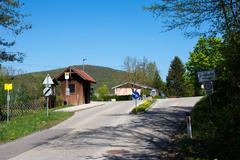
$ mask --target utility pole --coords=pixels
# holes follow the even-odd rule
[[[83,72],[85,70],[84,66],[84,62],[88,59],[84,58],[83,58],[82,62],[83,60]]]

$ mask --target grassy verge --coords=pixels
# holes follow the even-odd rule
[[[154,98],[153,100],[149,99],[147,100],[146,100],[140,105],[134,108],[131,112],[132,114],[136,114],[142,112],[143,112],[153,104],[156,100]]]
[[[54,112],[50,110],[48,118],[46,115],[46,111],[44,110],[39,110],[41,111],[26,114],[23,116],[12,119],[9,123],[3,122],[0,123],[0,143],[4,143],[13,140],[17,139],[17,138],[25,136],[37,131],[44,129],[49,128],[57,124],[73,115],[73,113],[67,112]]]
[[[213,106],[209,106],[209,102],[207,97],[203,98],[200,102],[196,104],[191,114],[192,119],[193,135],[193,139],[189,139],[183,132],[186,133],[185,124],[183,124],[182,134],[178,135],[177,142],[179,146],[179,150],[182,155],[182,160],[211,160],[215,159],[222,160],[233,160],[240,159],[240,124],[239,126],[240,118],[240,109],[237,105],[233,105],[232,102],[219,96],[213,95]]]

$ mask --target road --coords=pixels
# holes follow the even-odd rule
[[[10,159],[11,160],[63,160],[92,159],[104,159],[108,160],[123,159],[164,159],[169,152],[170,154],[172,147],[172,137],[177,131],[178,127],[185,116],[185,111],[190,111],[192,107],[201,97],[188,98],[168,99],[158,100],[148,112],[144,114],[134,115],[129,115],[129,111],[134,107],[134,101],[116,102],[110,102],[105,104],[105,105],[74,113],[74,116],[60,124],[50,129],[42,131],[9,143],[0,146],[0,160]]]

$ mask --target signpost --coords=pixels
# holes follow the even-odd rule
[[[212,102],[211,95],[213,92],[213,85],[212,81],[208,81],[210,82],[204,82],[203,86],[204,84],[204,90],[205,88],[207,95],[208,93],[209,99],[210,106],[212,106]]]
[[[7,124],[9,121],[9,110],[10,96],[9,91],[12,90],[13,86],[12,88],[12,84],[4,84],[4,90],[8,91],[7,92]]]
[[[213,92],[213,85],[212,81],[208,82],[204,82],[203,86],[204,84],[204,89],[206,90],[207,94],[212,94]]]
[[[68,97],[66,96],[70,96],[70,91],[68,81],[70,77],[70,73],[69,72],[65,72],[66,88],[65,92],[66,98],[66,102],[68,105]]]
[[[48,73],[45,79],[44,78],[43,85],[45,85],[46,86],[43,91],[43,94],[46,98],[46,102],[47,116],[48,117],[49,113],[48,115],[49,105],[48,107],[49,103],[49,96],[53,94],[52,93],[51,85],[54,84],[52,80],[52,79]]]
[[[140,96],[140,95],[137,91],[133,91],[132,96],[133,99],[135,99],[135,107],[137,107],[137,100]]]
[[[213,94],[213,83],[212,81],[216,80],[216,75],[215,70],[207,70],[209,71],[204,71],[198,72],[198,81],[199,83],[203,83],[203,87],[208,95],[209,99],[210,106],[212,106],[212,103],[211,94]]]
[[[199,83],[201,83],[215,80],[216,78],[215,70],[208,70],[206,71],[202,71],[198,72],[198,79]]]

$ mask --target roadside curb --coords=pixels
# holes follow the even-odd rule
[[[105,103],[100,103],[102,104],[97,104],[92,106],[80,108],[80,106],[79,109],[75,109],[75,110],[72,108],[77,107],[79,106],[75,106],[71,107],[71,109],[67,108],[60,109],[53,111],[56,112],[76,112],[86,110],[97,107],[107,104]]]
[[[85,108],[78,110],[72,112],[76,112],[90,109],[101,106],[105,105],[107,103],[102,103],[104,104],[101,104],[94,106],[86,108]]]

